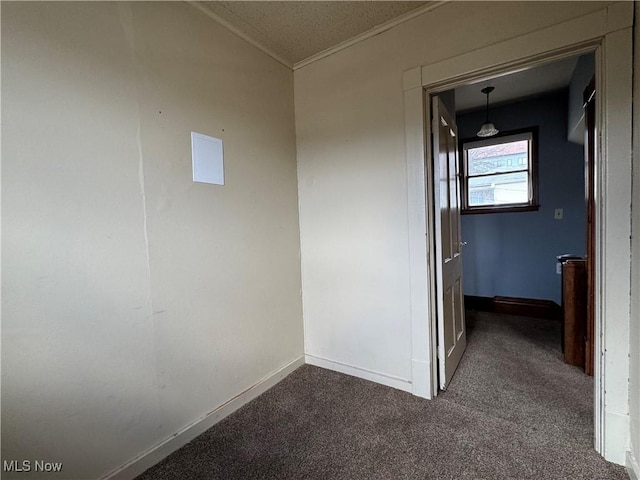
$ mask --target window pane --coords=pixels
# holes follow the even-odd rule
[[[472,176],[476,175],[506,172],[527,168],[528,149],[529,141],[525,140],[518,141],[467,149],[468,175]]]
[[[512,204],[526,204],[529,200],[529,193],[528,176],[527,172],[518,172],[514,173],[500,174],[488,176],[469,178],[468,189],[470,207]]]

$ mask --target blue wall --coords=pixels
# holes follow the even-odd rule
[[[582,146],[567,142],[567,90],[536,99],[491,109],[490,117],[498,129],[505,131],[538,125],[539,129],[539,212],[462,215],[462,240],[468,242],[463,258],[465,295],[490,296],[506,296],[552,300],[561,303],[561,276],[556,274],[556,256],[565,253],[585,254],[584,159]],[[474,137],[484,119],[484,110],[457,116],[459,139]],[[554,220],[555,208],[564,208],[564,220]]]

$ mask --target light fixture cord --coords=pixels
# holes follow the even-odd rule
[[[489,110],[489,93],[491,92],[487,92],[486,95],[486,119],[485,123],[489,123],[489,118],[488,114]]]

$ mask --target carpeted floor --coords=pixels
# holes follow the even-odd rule
[[[450,387],[433,401],[423,400],[406,393],[345,375],[305,365],[267,392],[218,424],[140,476],[138,480],[191,479],[534,479],[628,479],[625,468],[605,462],[593,449],[592,402],[593,381],[579,370],[562,362],[559,346],[559,324],[553,321],[467,312],[468,347]]]

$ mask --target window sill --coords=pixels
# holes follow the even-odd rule
[[[527,212],[534,211],[539,211],[539,205],[522,205],[520,206],[504,206],[498,207],[494,206],[486,207],[481,207],[469,209],[461,209],[461,215],[480,214],[505,213]]]

